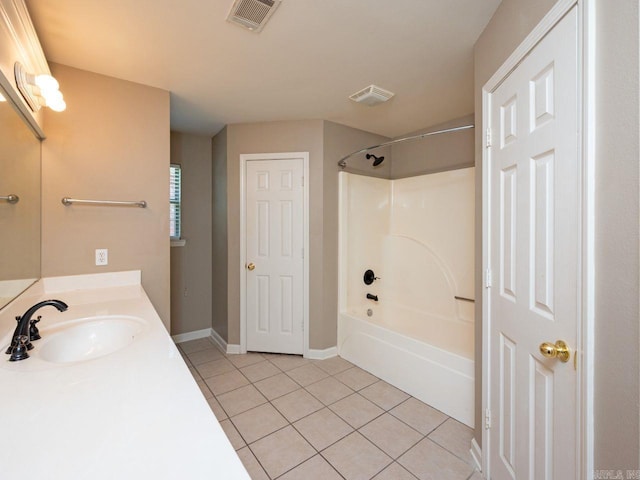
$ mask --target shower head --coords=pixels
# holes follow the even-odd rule
[[[373,166],[375,167],[381,164],[384,160],[384,156],[382,156],[378,157],[372,154],[366,154],[366,158],[369,159],[374,158]]]

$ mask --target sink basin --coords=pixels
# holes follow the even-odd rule
[[[141,318],[129,316],[104,316],[76,320],[59,325],[49,331],[42,331],[43,339],[34,344],[35,349],[31,351],[45,361],[56,363],[66,363],[81,362],[111,354],[124,348],[131,344],[144,329],[145,323]]]

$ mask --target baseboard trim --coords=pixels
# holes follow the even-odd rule
[[[477,470],[481,472],[482,470],[482,451],[475,438],[473,438],[471,442],[471,446],[470,453],[476,465]]]
[[[322,350],[316,349],[309,349],[305,357],[311,359],[318,360],[322,360],[334,357],[338,355],[338,351],[336,346],[330,347]]]
[[[242,353],[240,345],[236,344],[227,344],[226,353],[229,354],[238,354]]]
[[[227,344],[225,340],[213,329],[211,329],[210,334],[210,336],[213,341],[218,347],[222,352],[227,352]]]
[[[212,334],[212,328],[207,328],[209,329],[204,329],[185,333],[174,335],[171,337],[176,344],[182,343],[188,341],[204,338],[210,337]]]

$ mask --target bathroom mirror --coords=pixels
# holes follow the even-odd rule
[[[41,276],[41,143],[14,106],[5,91],[0,87],[0,195],[0,308],[3,307]]]

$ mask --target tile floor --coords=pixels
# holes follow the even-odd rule
[[[339,357],[321,361],[308,360],[298,356],[250,353],[242,355],[222,354],[208,338],[178,344],[189,368],[239,456],[253,479],[311,480],[354,479],[399,480],[409,479],[479,480],[483,477],[474,470],[469,451],[473,430]]]

